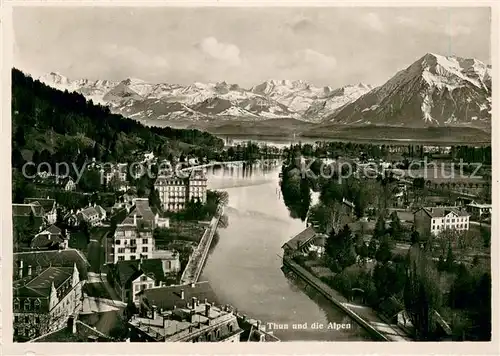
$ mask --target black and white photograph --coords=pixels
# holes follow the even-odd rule
[[[12,249],[2,249],[12,257],[12,274],[4,277],[4,288],[12,291],[2,308],[12,310],[12,343],[167,343],[342,342],[492,341],[492,268],[493,200],[494,185],[492,151],[493,82],[492,29],[493,7],[484,6],[309,6],[305,1],[302,6],[121,6],[12,6],[12,50],[12,62],[8,66],[10,106]]]

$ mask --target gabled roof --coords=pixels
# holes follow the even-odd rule
[[[139,292],[138,294],[143,295],[147,300],[147,305],[154,305],[165,310],[171,310],[175,307],[178,308],[185,307],[187,303],[191,303],[192,297],[196,297],[199,301],[206,299],[208,301],[217,303],[217,298],[208,281],[195,283],[194,285],[181,285],[148,289]],[[181,291],[184,291],[184,299],[181,298]]]
[[[44,233],[46,232],[52,234],[62,234],[62,230],[54,224],[50,226],[40,233]]]
[[[470,215],[466,212],[452,207],[422,207],[414,212],[414,214],[421,210],[422,210],[430,217],[438,218],[443,217],[444,217],[449,214],[452,213],[458,216],[468,216]]]
[[[316,236],[316,232],[312,226],[310,226],[295,236],[287,242],[281,247],[283,247],[287,246],[293,249],[297,249],[301,246],[309,241],[314,237]]]
[[[93,206],[88,207],[80,211],[80,214],[87,218],[88,218],[95,215],[102,217],[105,215],[105,210],[100,206],[96,205],[95,207]]]
[[[34,248],[43,249],[47,249],[58,248],[60,244],[62,244],[64,241],[62,234],[58,233],[60,234],[45,233],[41,233],[36,235],[33,239],[31,243],[31,247]]]
[[[24,199],[25,204],[31,204],[37,202],[40,204],[45,212],[49,212],[55,208],[56,202],[54,199],[46,198],[47,199],[39,198],[25,198],[25,201]]]

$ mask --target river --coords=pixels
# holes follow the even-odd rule
[[[279,187],[279,167],[265,169],[256,167],[252,169],[230,168],[209,173],[209,189],[226,190],[229,194],[229,204],[225,211],[229,221],[228,228],[218,230],[220,238],[208,257],[204,270],[200,279],[209,281],[220,303],[232,305],[248,317],[261,320],[263,324],[272,323],[278,324],[289,329],[267,328],[283,341],[351,341],[368,340],[370,336],[353,321],[320,295],[304,286],[303,282],[286,277],[281,268],[281,246],[292,237],[304,229],[304,223],[299,220],[291,218],[287,209],[281,198]],[[331,323],[350,325],[350,329],[339,330],[325,329],[321,330],[312,328],[314,322],[326,326]],[[295,329],[294,324],[303,326],[307,322],[307,328]]]

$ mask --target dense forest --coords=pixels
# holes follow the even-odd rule
[[[223,148],[223,141],[208,133],[196,130],[175,129],[167,127],[148,127],[134,120],[125,118],[120,115],[112,114],[108,108],[86,100],[81,94],[60,91],[47,86],[16,69],[12,69],[12,124],[13,140],[12,145],[13,165],[18,167],[27,156],[31,159],[34,154],[49,162],[67,162],[84,161],[92,156],[107,161],[118,161],[130,159],[133,153],[143,151],[152,151],[159,155],[180,154],[196,149],[216,150]]]

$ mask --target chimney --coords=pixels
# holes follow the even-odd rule
[[[19,278],[23,278],[23,260],[20,260],[19,263]]]
[[[167,322],[169,321],[167,317],[163,317],[163,328],[165,329],[167,328],[169,323]]]
[[[207,298],[205,298],[204,301],[205,304],[207,304]]]
[[[181,301],[182,300],[184,300],[185,296],[184,289],[181,289],[180,294]]]
[[[256,326],[257,330],[260,330],[261,322],[260,320],[257,320]]]
[[[157,308],[154,304],[152,307],[152,319],[155,320],[157,315]]]
[[[72,315],[68,318],[67,325],[68,329],[72,334],[76,334],[77,331],[76,322],[74,315]]]
[[[208,318],[210,314],[210,308],[211,308],[210,304],[205,304],[205,316]]]
[[[28,265],[28,276],[31,276],[32,274],[32,266],[30,265]]]
[[[134,213],[133,219],[133,223],[136,227],[137,225],[137,214]]]
[[[197,304],[197,299],[196,297],[192,297],[192,308],[195,309]]]

